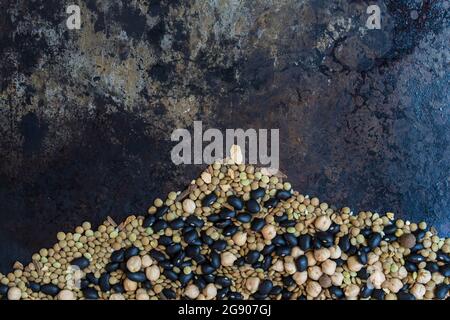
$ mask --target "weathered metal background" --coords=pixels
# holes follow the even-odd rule
[[[128,214],[144,212],[155,196],[164,196],[170,190],[183,188],[202,168],[191,166],[174,166],[170,160],[170,134],[176,127],[190,128],[195,120],[202,120],[205,126],[224,128],[281,128],[281,166],[297,189],[339,206],[348,205],[355,210],[393,210],[405,219],[430,221],[444,235],[449,236],[450,192],[450,147],[449,1],[378,1],[383,14],[381,30],[366,30],[368,1],[328,0],[303,1],[295,0],[271,1],[267,0],[121,1],[2,0],[0,6],[0,270],[6,271],[15,259],[25,260],[38,249],[54,243],[56,231],[72,229],[84,220],[99,222],[109,215],[119,220]],[[65,24],[67,4],[81,5],[82,30],[68,30]]]

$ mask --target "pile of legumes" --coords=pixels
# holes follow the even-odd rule
[[[380,214],[366,211],[355,215],[347,206],[339,210],[323,202],[292,190],[284,175],[247,165],[213,163],[184,192],[170,192],[166,200],[157,199],[144,216],[130,216],[118,226],[110,217],[94,231],[88,221],[75,228],[74,232],[56,234],[58,242],[50,249],[42,249],[32,256],[32,262],[25,266],[16,261],[11,273],[0,276],[0,297],[11,300],[30,299],[107,299],[111,300],[196,299],[202,300],[219,299],[308,299],[372,299],[383,300],[446,299],[449,294],[449,266],[450,238],[442,238],[423,221],[418,224],[394,218],[393,213]]]

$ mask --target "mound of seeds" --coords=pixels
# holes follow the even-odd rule
[[[393,213],[380,214],[369,212],[354,213],[346,207],[339,210],[327,204],[294,191],[281,174],[272,175],[266,170],[244,165],[214,163],[182,193],[171,192],[166,200],[156,199],[145,216],[130,216],[119,226],[109,217],[95,232],[87,221],[70,233],[57,233],[57,242],[52,248],[42,249],[32,256],[32,262],[25,267],[17,261],[10,274],[0,276],[0,297],[11,300],[28,299],[106,299],[113,300],[136,299],[140,300],[157,299],[367,299],[389,300],[446,299],[449,293],[449,264],[450,238],[440,238],[433,228],[429,229],[424,221],[418,224],[394,218]]]

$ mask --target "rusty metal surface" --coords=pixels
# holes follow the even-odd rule
[[[155,196],[164,196],[168,191],[182,189],[202,168],[193,166],[174,166],[170,160],[170,134],[176,128],[190,128],[195,120],[202,120],[205,126],[221,128],[281,128],[281,167],[298,190],[339,206],[350,205],[354,210],[395,211],[404,219],[429,221],[448,237],[450,208],[449,39],[448,1],[378,1],[383,13],[382,30],[364,29],[368,2],[364,1],[169,1],[81,1],[82,29],[71,31],[65,27],[65,1],[29,1],[0,1],[0,155],[0,270],[5,271],[15,259],[25,260],[38,249],[53,244],[57,230],[70,230],[85,220],[100,222],[109,215],[119,220],[129,214],[144,212]]]

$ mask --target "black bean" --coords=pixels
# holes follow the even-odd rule
[[[252,190],[250,193],[250,197],[253,199],[257,200],[263,197],[264,197],[265,193],[265,189],[263,188],[259,188],[255,190]]]
[[[332,234],[327,232],[321,232],[323,231],[316,233],[317,240],[318,238],[323,246],[326,248],[332,247],[334,243],[334,239]]]
[[[280,200],[284,200],[284,201],[289,199],[292,195],[291,192],[284,190],[278,190],[276,193],[276,198]]]
[[[385,292],[381,289],[374,289],[372,293],[372,298],[376,299],[377,300],[384,300],[385,298]]]
[[[229,226],[224,229],[222,234],[225,236],[233,236],[239,229],[239,227],[233,224]]]
[[[414,263],[419,263],[425,261],[425,257],[419,254],[411,254],[407,257],[407,261]]]
[[[238,221],[243,223],[247,223],[251,221],[252,217],[249,213],[242,213],[237,215],[236,220],[238,220]]]
[[[272,281],[268,280],[263,280],[260,284],[258,290],[259,293],[266,296],[269,294],[273,287],[273,285]]]
[[[217,290],[217,294],[216,296],[218,300],[223,300],[226,296],[227,298],[228,291],[229,293],[229,289],[227,286],[226,288],[222,288]]]
[[[169,270],[164,270],[163,273],[164,276],[168,279],[172,281],[176,281],[178,278],[178,274],[176,272]],[[145,278],[145,273],[144,276]]]
[[[155,223],[156,219],[155,215],[147,215],[145,219],[143,221],[142,225],[145,229],[146,228],[150,227]]]
[[[198,263],[196,264],[202,264],[206,262],[207,260],[205,256],[200,254],[196,255],[191,258]]]
[[[228,287],[232,285],[232,281],[227,277],[223,276],[217,276],[215,280],[215,282],[216,284],[221,286],[222,287]]]
[[[172,261],[173,265],[180,266],[183,262],[184,258],[185,260],[186,255],[184,251],[179,251],[176,256],[173,257]]]
[[[360,248],[357,251],[357,255],[358,259],[361,264],[366,265],[368,262],[368,256],[366,252]]]
[[[282,297],[281,295],[282,300],[290,300],[290,297],[291,299],[293,293],[287,290],[288,289],[283,289],[282,292]]]
[[[295,282],[292,276],[287,276],[283,277],[282,281],[285,287],[289,287],[295,284]]]
[[[311,235],[307,234],[303,234],[305,235],[300,235],[298,240],[299,246],[302,249],[300,250],[306,251],[310,250],[312,247],[312,239]]]
[[[84,269],[88,267],[90,263],[88,259],[84,257],[79,257],[81,258],[76,258],[71,261],[71,265],[75,265],[79,267],[79,268],[83,270]]]
[[[105,267],[105,270],[108,272],[113,272],[119,269],[120,269],[121,263],[117,262],[112,262],[108,263]]]
[[[286,233],[284,234],[284,238],[286,241],[287,245],[292,246],[290,247],[297,246],[298,242],[297,237],[295,237],[295,235],[291,233]]]
[[[182,272],[182,273],[179,274],[178,279],[183,286],[184,286],[190,282],[193,278],[194,277],[193,273],[186,274]]]
[[[392,234],[388,235],[385,235],[383,238],[383,240],[389,243],[391,243],[397,240],[398,238],[394,235],[396,234]]]
[[[159,263],[160,266],[165,269],[169,269],[169,270],[173,268],[174,266],[174,265],[171,261],[167,260],[164,260]]]
[[[167,205],[163,205],[163,206],[157,208],[156,212],[155,213],[156,218],[160,218],[162,217],[168,212],[169,208]]]
[[[421,243],[416,243],[410,250],[411,252],[416,253],[421,250],[424,249],[424,245]]]
[[[6,296],[9,289],[10,288],[6,285],[2,284],[0,284],[0,295],[2,296]]]
[[[374,233],[369,237],[368,242],[368,244],[371,249],[373,249],[379,246],[381,242],[382,238],[381,234],[379,233]]]
[[[367,270],[367,268],[362,268],[361,270],[357,272],[357,276],[361,279],[363,280],[367,280],[368,279],[370,275]]]
[[[111,254],[111,258],[110,258],[112,262],[123,262],[125,258],[125,249],[120,249],[115,251]]]
[[[87,279],[81,279],[80,284],[80,289],[82,289],[82,290],[88,287],[90,283],[89,282]]]
[[[218,268],[221,264],[221,258],[219,254],[217,252],[213,251],[212,251],[210,255],[211,264],[214,268]]]
[[[336,286],[333,286],[328,289],[331,296],[332,297],[335,299],[342,299],[344,297],[344,293],[342,289],[341,288]]]
[[[246,205],[247,209],[249,212],[254,214],[257,213],[261,210],[259,203],[254,199],[251,199],[247,201]]]
[[[202,290],[206,287],[207,283],[201,278],[197,278],[194,280],[194,284],[201,290]]]
[[[450,263],[450,259],[449,255],[448,255],[440,250],[441,251],[438,251],[436,255],[436,259],[437,261],[441,261],[446,263]]]
[[[207,218],[207,220],[214,223],[219,221],[220,220],[220,216],[217,214],[210,214]]]
[[[333,222],[329,229],[327,231],[332,234],[335,235],[340,232],[340,225],[337,224]]]
[[[120,283],[116,283],[118,284],[113,285],[111,289],[113,292],[118,293],[124,293],[125,291],[124,286]]]
[[[139,248],[135,247],[136,246],[131,246],[125,250],[124,257],[127,260],[132,257],[138,255],[140,251]]]
[[[176,295],[175,291],[174,291],[171,289],[166,288],[162,290],[162,293],[165,298],[170,300],[172,299],[176,299]]]
[[[288,220],[288,216],[287,214],[283,214],[279,216],[275,215],[274,221],[278,223],[280,223],[284,221]]]
[[[262,229],[265,225],[265,220],[261,218],[254,218],[252,222],[251,223],[251,230],[257,232],[261,231]]]
[[[226,249],[227,245],[227,242],[224,240],[217,240],[212,244],[211,248],[219,252],[220,252]]]
[[[295,226],[298,223],[296,222],[298,221],[294,220],[286,219],[288,220],[284,220],[279,223],[279,225],[286,228]]]
[[[126,274],[128,279],[133,281],[136,282],[140,283],[145,281],[146,280],[146,276],[144,272],[127,272],[127,274]],[[165,274],[166,274],[165,272],[169,270],[166,270],[162,273]]]
[[[212,266],[213,265],[208,264],[204,264],[201,266],[202,274],[207,275],[212,273],[217,269]]]
[[[275,245],[273,244],[268,244],[270,245],[265,245],[262,251],[260,252],[264,255],[269,255],[273,252],[275,251]]]
[[[204,222],[203,219],[197,217],[193,215],[190,215],[190,216],[186,218],[185,222],[191,226],[198,228],[202,228],[204,226]]]
[[[232,223],[233,222],[229,219],[224,219],[226,220],[220,220],[214,224],[217,228],[222,229],[223,229],[231,225]]]
[[[201,234],[201,239],[203,243],[209,246],[210,246],[214,243],[214,239],[213,239],[209,236],[206,234],[206,231],[202,231]]]
[[[436,298],[441,300],[445,298],[449,290],[450,286],[445,284],[446,283],[442,283],[438,285],[437,285],[435,289],[435,296]]]
[[[228,196],[227,202],[237,210],[242,210],[244,206],[244,204],[242,200],[236,196],[230,196],[229,198]]]
[[[416,240],[417,242],[422,241],[426,234],[426,231],[424,230],[419,230],[415,232]]]
[[[271,243],[277,246],[285,246],[287,244],[285,239],[282,235],[278,235],[274,237],[271,241]]]
[[[152,281],[146,280],[143,282],[142,283],[142,287],[147,290],[153,289],[152,288],[153,286],[151,282]]]
[[[213,203],[217,201],[217,195],[213,192],[205,196],[202,200],[202,206],[205,207],[210,207]]]
[[[184,261],[179,264],[176,265],[180,268],[183,268],[192,266],[192,261],[190,260],[186,260]]]
[[[162,219],[158,220],[154,223],[152,228],[154,232],[158,233],[158,232],[167,228],[168,227],[168,223],[164,220],[160,220]]]
[[[267,298],[267,295],[266,294],[262,294],[262,293],[257,292],[255,293],[254,293],[252,297],[253,297],[254,300],[263,300]]]
[[[288,246],[277,246],[275,252],[277,256],[285,257],[286,256],[290,255],[291,251],[291,248]]]
[[[282,292],[283,288],[281,286],[277,285],[275,286],[273,286],[273,287],[269,294],[272,296],[276,296]]]
[[[396,225],[394,224],[389,224],[391,225],[384,226],[383,231],[386,235],[390,235],[395,233],[397,229]]]
[[[401,291],[402,292],[398,292],[397,295],[398,300],[416,300],[414,295],[411,294],[407,292]]]
[[[372,234],[372,230],[369,228],[367,227],[363,229],[360,232],[365,238],[367,238]]]
[[[440,273],[445,277],[450,277],[450,264],[446,264],[444,265],[439,268]]]
[[[236,212],[227,208],[223,208],[219,214],[220,218],[223,219],[230,219],[235,217],[236,216]]]
[[[426,267],[425,265],[425,269],[431,272],[431,273],[438,272],[439,270],[439,265],[435,262],[427,262]]]
[[[361,290],[360,293],[360,297],[363,298],[367,298],[371,297],[374,289],[372,288],[374,287],[370,287],[366,285],[364,285]]]
[[[169,223],[170,228],[174,230],[178,230],[183,228],[185,224],[184,219],[180,217],[173,220]]]
[[[199,239],[198,233],[194,230],[193,230],[186,232],[183,236],[186,243],[191,244],[197,245],[197,242]]]
[[[160,262],[166,260],[166,257],[164,253],[158,250],[154,249],[152,249],[149,253],[151,257],[155,259],[156,261]]]
[[[338,267],[343,266],[345,262],[342,258],[339,258],[334,260],[336,263],[336,264]]]
[[[317,250],[318,249],[322,248],[322,244],[320,240],[317,238],[313,238],[313,249]]]
[[[206,275],[202,275],[202,278],[206,281],[204,282],[210,283],[214,283],[215,281],[215,275],[213,274],[210,274]]]
[[[410,285],[407,283],[403,285],[403,287],[398,291],[408,291],[410,289]]]
[[[308,260],[306,256],[305,255],[301,255],[303,256],[299,256],[295,261],[295,263],[297,270],[297,271],[302,272],[307,270],[308,266]]]
[[[266,256],[263,260],[261,264],[261,270],[262,268],[265,272],[266,271],[271,267],[273,258],[271,257],[273,256]]]
[[[351,245],[349,236],[347,235],[345,235],[339,239],[339,245],[340,249],[344,252],[347,252],[350,248]]]
[[[405,269],[409,272],[412,273],[417,271],[418,269],[416,265],[417,264],[411,263],[413,262],[406,261],[404,265]]]
[[[86,276],[86,278],[91,284],[98,285],[99,283],[99,278],[98,278],[93,274],[95,273],[88,273]]]
[[[172,237],[166,236],[167,235],[164,235],[160,236],[158,240],[158,244],[160,244],[167,247],[169,245],[173,243],[173,241]]]
[[[306,296],[302,295],[298,296],[297,300],[302,300],[303,301],[307,300]]]
[[[105,272],[105,273],[102,274],[99,279],[99,283],[100,289],[104,292],[106,292],[110,290],[111,288],[109,281],[110,279],[110,274]]]
[[[28,284],[28,288],[29,288],[34,292],[39,292],[41,288],[40,284],[39,284],[35,282],[29,282]],[[4,293],[1,292],[1,285],[0,287],[0,295],[5,294],[6,294],[6,292]],[[8,289],[8,286],[5,287]]]
[[[239,257],[234,263],[235,266],[240,267],[244,265],[245,263],[245,258],[243,257]]]
[[[89,287],[87,288],[86,288],[82,291],[83,293],[84,298],[88,300],[95,300],[99,299],[99,297],[98,292],[93,288]]]
[[[243,298],[242,294],[238,292],[234,292],[230,291],[228,294],[228,299],[231,300],[243,300]]]
[[[246,263],[251,264],[257,262],[260,256],[260,252],[256,250],[250,250],[247,254],[245,258]]]
[[[199,246],[189,245],[185,248],[185,251],[187,256],[192,258],[194,256],[199,254],[201,250],[201,248]]]
[[[271,198],[269,199],[264,203],[264,207],[269,209],[272,208],[276,207],[278,203],[278,199],[275,198]]]
[[[348,256],[354,255],[357,254],[358,248],[355,246],[351,245],[348,251],[346,252]]]
[[[59,292],[60,291],[59,287],[53,284],[45,284],[41,286],[41,292],[48,295],[52,296],[56,296]]]
[[[172,257],[177,254],[182,250],[182,246],[178,243],[174,243],[170,245],[166,248],[166,253],[170,256]]]

